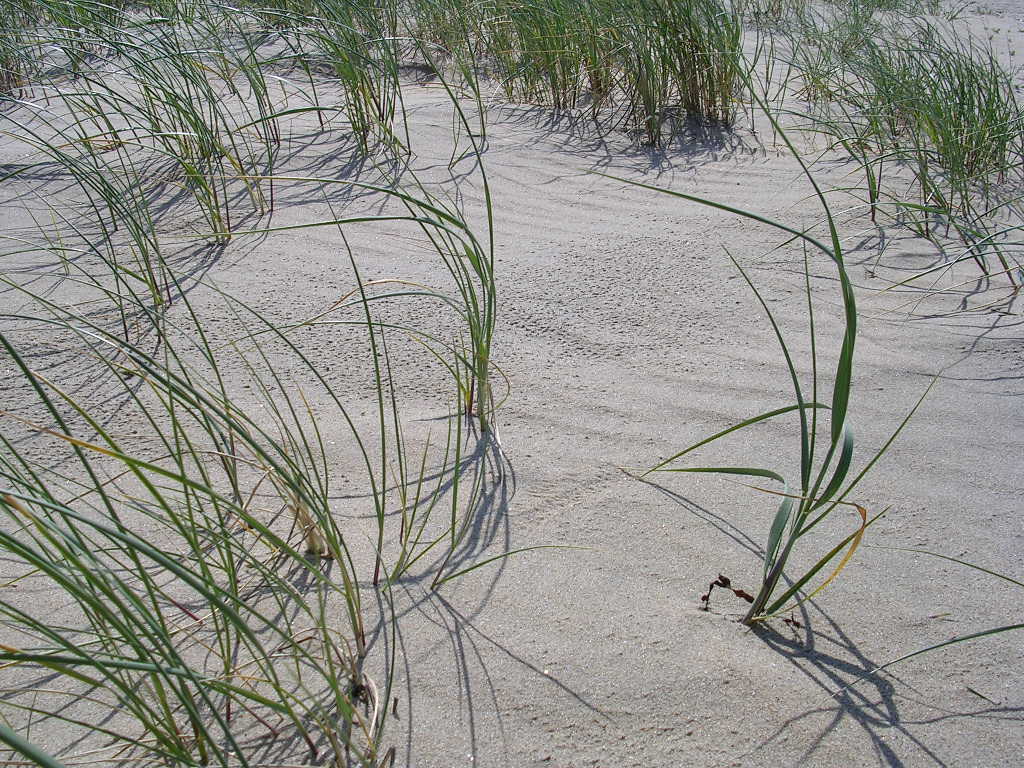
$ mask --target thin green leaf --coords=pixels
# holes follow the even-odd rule
[[[657,471],[668,471],[661,469],[666,465],[685,455],[726,435],[762,421],[800,409],[801,405],[791,405],[755,416],[747,419],[698,442],[664,460],[660,463],[642,473],[640,478]],[[817,403],[807,403],[802,408],[828,408],[828,406]]]
[[[67,768],[64,764],[22,737],[0,721],[0,742],[4,743],[37,765],[43,768]]]

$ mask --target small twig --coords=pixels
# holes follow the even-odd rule
[[[701,609],[706,611],[710,610],[710,597],[712,592],[715,587],[719,587],[729,589],[738,597],[743,599],[749,603],[754,603],[754,597],[744,590],[733,587],[729,578],[719,573],[718,579],[710,583],[708,591],[701,596]]]

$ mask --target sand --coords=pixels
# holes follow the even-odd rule
[[[965,313],[1008,295],[1004,286],[984,283],[971,263],[957,268],[935,296],[918,284],[879,292],[936,260],[934,249],[897,226],[873,226],[861,209],[839,215],[861,314],[851,412],[861,467],[893,432],[934,378],[936,384],[904,432],[851,498],[873,513],[888,509],[842,574],[816,598],[754,632],[737,623],[747,604],[720,589],[703,612],[699,597],[720,573],[753,592],[775,500],[712,475],[657,474],[640,481],[632,474],[737,421],[792,402],[788,378],[765,314],[725,251],[740,259],[793,342],[799,369],[808,370],[802,251],[792,246],[775,251],[781,234],[729,213],[630,186],[603,173],[696,195],[801,226],[818,220],[821,211],[795,160],[762,131],[681,137],[663,149],[641,148],[621,132],[602,136],[589,122],[537,108],[495,105],[489,109],[484,160],[494,197],[499,315],[493,354],[511,388],[497,418],[503,472],[464,552],[466,564],[527,546],[565,545],[515,554],[430,591],[428,579],[410,577],[397,585],[397,675],[384,744],[396,746],[396,765],[432,768],[455,766],[1009,766],[1024,763],[1022,636],[1014,632],[946,648],[876,673],[874,668],[918,648],[1020,619],[1018,588],[966,567],[897,548],[927,549],[1020,577],[1024,572],[1021,479],[1024,475],[1024,351],[1019,300]],[[190,298],[216,333],[228,339],[238,330],[208,283],[252,303],[282,322],[313,316],[352,287],[351,272],[337,231],[326,228],[236,239],[202,266]],[[444,287],[449,278],[409,231],[397,239],[367,226],[347,232],[364,277],[420,280]],[[437,84],[408,82],[405,92],[421,176],[442,183],[451,149],[451,109]],[[800,455],[794,424],[782,419],[709,447],[691,464],[767,466],[793,478]],[[321,134],[296,117],[278,172],[373,179],[373,169],[353,169],[341,130]],[[445,411],[444,378],[408,347],[395,343],[406,423],[420,435]],[[346,331],[320,325],[295,337],[350,395],[354,413],[373,409],[363,370],[341,343]],[[345,486],[338,490],[339,512],[357,532],[369,523],[344,424],[325,407],[318,414]],[[838,343],[838,290],[834,268],[816,256],[811,265],[824,368],[833,366]],[[281,185],[271,227],[329,216],[318,189]],[[856,526],[852,509],[803,544],[794,565],[807,564]],[[454,167],[466,210],[482,223],[480,177],[468,160]],[[1019,37],[1021,6],[993,3],[976,21]],[[405,302],[396,312],[408,322],[451,328],[451,319],[430,302]],[[827,156],[814,169],[827,188],[848,185],[851,166]],[[347,213],[383,205],[380,198],[328,192]],[[24,224],[24,199],[3,208],[9,227]],[[836,195],[836,210],[847,211],[853,200]]]

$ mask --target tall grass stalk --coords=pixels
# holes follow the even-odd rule
[[[810,377],[798,371],[791,349],[765,298],[735,257],[728,255],[758,299],[779,343],[781,358],[793,388],[794,403],[754,416],[685,448],[644,472],[711,473],[774,480],[782,486],[780,502],[772,520],[764,552],[760,586],[742,622],[750,625],[776,614],[816,576],[838,559],[838,564],[824,580],[827,585],[847,563],[858,546],[866,528],[879,517],[846,499],[907,423],[906,418],[882,449],[849,481],[853,461],[854,443],[849,407],[854,375],[854,355],[858,317],[854,291],[845,264],[842,240],[827,198],[807,165],[763,99],[749,82],[753,96],[802,170],[823,210],[827,239],[823,240],[803,229],[754,213],[696,196],[632,182],[628,183],[733,214],[784,233],[788,242],[804,243],[804,287],[809,329]],[[794,491],[781,472],[762,466],[705,467],[679,467],[673,465],[686,455],[714,441],[783,415],[797,415],[800,477]],[[836,271],[842,309],[842,342],[831,380],[830,404],[819,402],[826,385],[821,376],[809,253],[824,255]],[[856,508],[859,518],[853,531],[783,589],[779,585],[796,544],[839,508]],[[819,414],[828,413],[828,425],[819,423]]]

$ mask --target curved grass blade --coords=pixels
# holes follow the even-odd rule
[[[0,741],[10,747],[15,751],[42,768],[67,768],[65,765],[30,742],[24,739],[2,722],[0,722]]]
[[[698,442],[666,459],[660,463],[642,473],[641,478],[653,472],[660,471],[672,471],[663,469],[665,465],[697,449],[731,433],[765,420],[803,408],[828,408],[828,406],[818,403],[807,403],[802,406],[798,405],[791,405],[754,416]]]

